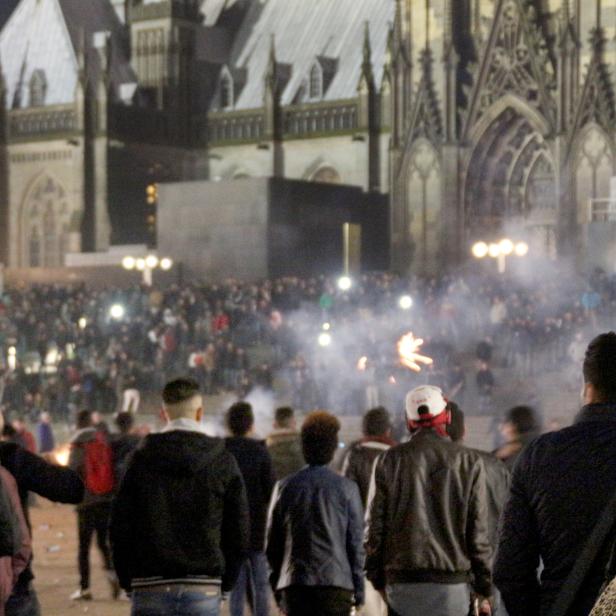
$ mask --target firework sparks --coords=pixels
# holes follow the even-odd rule
[[[433,364],[433,359],[419,353],[421,348],[425,341],[420,338],[415,338],[411,331],[398,341],[397,346],[401,364],[414,372],[421,372],[421,364],[428,366]]]
[[[61,466],[68,466],[69,459],[70,453],[70,445],[66,444],[59,447],[54,450],[53,455],[55,459],[57,464]]]
[[[361,372],[365,372],[367,367],[368,359],[365,355],[358,360],[357,366],[357,370]]]

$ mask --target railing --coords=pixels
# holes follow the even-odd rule
[[[208,122],[208,142],[213,143],[235,141],[239,142],[246,141],[258,141],[263,137],[264,131],[264,120],[262,114],[248,114],[250,115],[239,114],[235,115],[231,113],[226,114],[224,113],[210,115]]]
[[[616,222],[616,200],[612,199],[589,199],[588,216],[588,220],[591,222]]]
[[[77,117],[75,109],[71,108],[52,109],[20,110],[11,111],[9,115],[10,121],[10,135],[17,138],[70,132],[74,131],[77,126]]]
[[[328,106],[295,106],[284,109],[283,131],[286,137],[300,137],[323,133],[354,131],[357,127],[357,105],[353,104],[340,105],[340,104]]]

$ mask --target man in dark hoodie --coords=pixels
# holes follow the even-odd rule
[[[162,415],[167,424],[161,433],[147,436],[129,463],[113,509],[111,524],[111,537],[114,563],[122,588],[132,592],[133,616],[152,616],[179,613],[194,616],[219,616],[222,594],[231,591],[248,548],[248,507],[243,481],[235,459],[225,448],[224,441],[206,436],[202,425],[203,405],[198,383],[190,379],[176,379],[164,387]]]
[[[240,570],[236,586],[230,596],[230,616],[243,616],[245,598],[247,594],[253,616],[267,616],[269,612],[269,590],[267,564],[265,553],[265,535],[268,507],[275,482],[271,458],[263,442],[251,437],[254,426],[254,417],[252,406],[246,402],[237,402],[228,409],[226,417],[227,425],[231,435],[226,441],[226,448],[236,459],[246,485],[250,516],[250,550]]]

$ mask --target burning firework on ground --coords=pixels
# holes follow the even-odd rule
[[[368,359],[365,355],[358,360],[357,366],[357,370],[361,372],[365,372],[367,368],[368,360]]]
[[[397,346],[401,364],[414,372],[421,372],[421,364],[428,366],[433,364],[433,359],[419,353],[421,348],[425,341],[420,338],[415,338],[411,331],[398,341]]]

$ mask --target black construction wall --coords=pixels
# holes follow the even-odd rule
[[[159,185],[158,232],[158,251],[181,265],[187,276],[217,280],[234,277],[251,280],[267,277],[336,274],[342,272],[343,258],[342,228],[345,221],[362,225],[362,270],[388,269],[389,264],[388,243],[388,200],[384,195],[368,195],[353,187],[266,178],[247,178],[217,182],[188,182]]]
[[[364,193],[361,189],[347,186],[320,184],[310,182],[270,179],[269,261],[269,270],[272,276],[333,274],[341,273],[343,265],[343,224],[349,222],[362,226],[362,271],[387,269],[389,265],[388,215],[388,200],[386,195]]]

